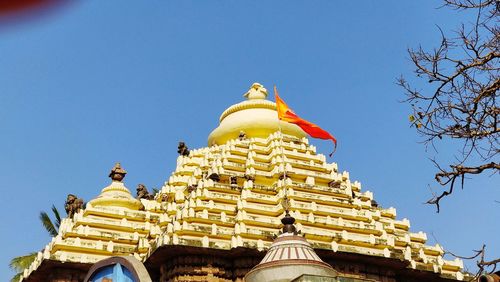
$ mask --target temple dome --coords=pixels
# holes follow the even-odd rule
[[[87,203],[88,207],[107,206],[128,208],[134,210],[138,210],[143,207],[141,202],[133,197],[127,187],[126,188],[123,182],[122,182],[127,172],[121,167],[120,163],[116,163],[115,167],[110,172],[109,176],[112,180],[111,184],[104,188],[102,190],[99,196],[92,200]]]
[[[218,127],[212,131],[208,138],[208,145],[220,144],[224,144],[229,140],[238,138],[240,133],[244,133],[249,138],[255,137],[266,138],[271,134],[281,129],[283,133],[301,138],[306,136],[306,133],[296,125],[284,122],[278,120],[276,109],[276,104],[266,99],[268,94],[266,89],[260,83],[254,83],[249,90],[244,96],[247,100],[231,106],[223,112],[220,118],[220,123]]]
[[[113,181],[110,185],[102,189],[101,194],[93,200],[89,201],[87,205],[92,206],[90,207],[105,206],[121,207],[128,208],[134,210],[139,210],[142,206],[141,202],[133,197],[127,188],[124,183],[118,182]]]
[[[301,276],[313,276],[323,278],[316,281],[337,281],[337,272],[328,264],[322,261],[306,239],[298,234],[293,224],[295,219],[288,214],[282,219],[283,226],[283,233],[276,238],[261,262],[245,275],[245,282],[257,282],[261,281],[276,282],[294,281]]]

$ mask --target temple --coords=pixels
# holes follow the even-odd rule
[[[447,260],[443,258],[444,252],[440,245],[427,245],[426,233],[410,231],[410,220],[397,218],[396,209],[379,207],[371,191],[363,191],[360,182],[351,180],[347,171],[340,172],[337,164],[327,162],[325,155],[316,152],[316,148],[297,125],[278,121],[275,103],[267,100],[267,90],[256,82],[244,96],[245,100],[226,109],[220,117],[219,126],[212,131],[208,138],[208,147],[189,150],[184,143],[180,144],[176,168],[156,195],[149,195],[143,185],[137,188],[138,196],[133,196],[125,185],[125,170],[117,163],[110,173],[111,183],[85,205],[77,208],[61,224],[57,236],[43,248],[36,259],[24,272],[20,281],[247,281],[458,281],[468,278],[461,260]],[[119,280],[120,274],[130,280]]]

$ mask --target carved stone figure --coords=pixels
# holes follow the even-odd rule
[[[65,203],[65,209],[69,218],[72,218],[76,212],[77,213],[80,209],[82,209],[84,204],[83,202],[83,199],[78,198],[77,196],[72,194],[68,194],[67,199]]]
[[[137,188],[136,189],[136,199],[141,200],[139,199],[144,199],[151,200],[155,197],[149,193],[145,185],[143,184],[138,184]]]
[[[237,186],[237,176],[230,176],[230,184],[232,187]]]
[[[159,194],[158,198],[157,196],[157,201],[162,202],[167,202],[169,197],[168,198],[168,194],[160,193]]]
[[[109,177],[113,180],[111,181],[121,182],[123,182],[122,181],[127,173],[127,171],[122,168],[120,163],[118,161],[112,169],[109,175]]]
[[[247,136],[245,132],[244,131],[240,131],[238,138],[240,140],[246,140],[247,138]]]
[[[189,156],[189,150],[187,146],[186,146],[184,142],[179,142],[178,149],[178,151],[176,151],[180,154],[178,155],[185,156]]]

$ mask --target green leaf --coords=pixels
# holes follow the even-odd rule
[[[19,282],[20,279],[23,274],[21,271],[20,273],[18,273],[11,278],[10,281],[11,282]]]
[[[414,115],[409,115],[409,118],[410,122],[414,122],[415,120],[415,119]]]
[[[35,259],[37,255],[37,252],[33,252],[27,255],[16,257],[10,260],[9,267],[18,273],[23,271],[24,269],[28,268]]]
[[[56,205],[52,205],[52,208],[51,208],[56,220],[55,221],[55,226],[58,231],[59,228],[61,223],[61,219],[60,214],[56,207],[54,206]]]
[[[42,224],[48,233],[53,237],[57,236],[58,232],[58,231],[54,225],[54,224],[46,212],[42,211],[43,212],[40,212],[39,218]]]

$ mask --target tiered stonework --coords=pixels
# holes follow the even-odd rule
[[[326,163],[324,155],[316,154],[314,146],[308,144],[308,140],[275,132],[267,138],[234,139],[223,145],[217,145],[192,151],[189,157],[179,156],[176,170],[162,189],[160,193],[168,196],[167,214],[174,220],[167,225],[165,234],[157,239],[155,246],[170,245],[185,245],[228,250],[239,247],[264,250],[269,247],[280,226],[280,218],[285,214],[281,204],[287,188],[291,214],[297,221],[297,226],[314,248],[349,253],[408,261],[410,268],[439,273],[443,276],[460,279],[462,264],[460,260],[448,261],[442,258],[443,250],[439,245],[433,246],[424,245],[427,239],[424,232],[413,233],[409,231],[410,223],[407,219],[397,220],[395,208],[385,209],[374,205],[372,192],[362,192],[360,182],[351,182],[348,172],[339,173],[335,163]],[[212,174],[217,180],[209,179]]]
[[[111,184],[103,189],[99,196],[87,203],[86,207],[70,218],[63,219],[59,228],[59,233],[39,254],[35,261],[24,273],[25,281],[82,281],[91,264],[108,257],[119,255],[133,255],[142,262],[150,250],[150,242],[162,233],[161,226],[167,220],[160,202],[141,199],[140,201],[132,197],[129,191],[121,181],[113,180]],[[62,268],[58,262],[65,263],[70,270]]]
[[[254,84],[246,96],[248,100],[232,106],[221,115],[220,126],[209,136],[209,147],[191,150],[187,156],[178,156],[176,169],[153,200],[134,200],[122,182],[114,181],[72,219],[65,219],[60,228],[59,235],[48,244],[35,263],[25,271],[25,281],[33,281],[48,269],[66,270],[71,266],[83,273],[94,261],[114,255],[132,255],[144,262],[154,281],[242,281],[246,273],[261,261],[282,226],[280,220],[286,213],[281,203],[286,196],[289,200],[290,213],[296,220],[296,225],[323,261],[330,264],[340,275],[376,281],[446,281],[464,279],[461,260],[444,260],[442,246],[426,246],[427,235],[422,232],[411,232],[409,219],[396,219],[396,209],[379,207],[373,199],[373,192],[362,191],[360,182],[351,180],[347,171],[340,172],[336,163],[328,163],[324,154],[318,154],[298,126],[278,121],[274,103],[266,100],[267,92],[260,84]]]

